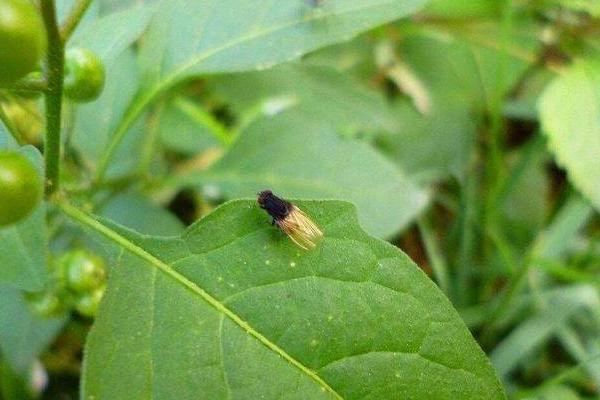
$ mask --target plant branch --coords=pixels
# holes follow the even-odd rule
[[[46,194],[49,195],[58,190],[59,186],[60,154],[60,141],[64,63],[64,48],[58,28],[56,14],[56,9],[54,0],[43,0],[41,3],[41,9],[44,22],[46,28],[48,45],[47,52],[46,76],[48,87],[45,94],[46,116],[46,132],[44,152],[46,176]]]
[[[42,78],[38,78],[26,77],[16,82],[8,87],[6,88],[12,91],[42,92],[45,92],[47,89],[47,84],[46,80]]]
[[[60,30],[60,36],[63,44],[66,43],[69,38],[72,34],[90,5],[93,0],[78,0],[77,2],[71,10]]]

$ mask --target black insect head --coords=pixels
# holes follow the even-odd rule
[[[268,212],[268,214],[272,217],[274,222],[280,221],[284,219],[288,216],[291,209],[291,203],[280,198],[275,195],[269,190],[264,190],[260,192],[259,191],[257,201],[260,207]]]

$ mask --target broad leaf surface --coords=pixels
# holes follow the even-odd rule
[[[356,80],[346,74],[329,67],[307,65],[299,63],[282,66],[266,71],[229,75],[212,79],[209,84],[234,107],[237,112],[242,112],[252,107],[256,106],[257,102],[269,98],[295,97],[299,107],[314,119],[320,119],[344,130],[352,132],[359,130],[397,131],[397,119],[382,95],[376,91],[363,86]]]
[[[550,150],[555,156],[559,164],[567,170],[570,179],[575,187],[581,191],[599,211],[600,209],[600,60],[590,60],[578,61],[567,71],[556,79],[543,94],[539,103],[539,110],[542,127],[549,140],[548,145]]]
[[[43,319],[31,313],[23,295],[19,290],[6,285],[0,285],[0,351],[2,358],[6,360],[14,371],[20,374],[25,373],[39,354],[50,342],[60,330],[64,322],[63,318]]]
[[[140,47],[140,64],[143,69],[142,82],[135,98],[130,101],[123,118],[113,132],[112,140],[107,146],[102,168],[107,166],[110,153],[119,146],[128,129],[154,100],[179,83],[188,79],[208,74],[266,69],[280,63],[297,58],[310,51],[332,44],[348,40],[360,33],[389,21],[408,15],[424,4],[426,0],[337,0],[322,2],[299,0],[276,2],[268,0],[257,0],[241,2],[237,0],[163,0],[159,4]]]
[[[193,173],[183,179],[181,183],[216,184],[228,198],[245,197],[267,187],[286,197],[296,197],[330,199],[335,198],[351,201],[357,206],[361,225],[370,233],[380,237],[388,237],[402,229],[418,215],[427,203],[427,195],[413,184],[398,168],[368,145],[355,140],[343,138],[330,126],[310,119],[310,115],[292,110],[274,117],[257,120],[246,129],[223,157],[208,171],[202,174]]]
[[[146,79],[150,87],[168,85],[190,76],[209,73],[263,69],[284,61],[294,59],[307,52],[330,44],[348,40],[359,33],[379,25],[410,14],[424,4],[425,0],[334,0],[317,3],[303,0],[276,2],[268,0],[258,0],[241,2],[237,0],[164,0],[160,5],[141,49],[143,64],[147,69]]]
[[[503,393],[491,366],[453,308],[437,288],[401,251],[364,233],[359,227],[353,206],[338,201],[306,201],[296,203],[316,221],[325,234],[317,248],[309,252],[301,250],[269,223],[269,217],[250,199],[228,202],[175,238],[156,238],[137,234],[107,222],[99,222],[68,206],[63,210],[122,249],[120,262],[111,269],[108,289],[86,347],[84,365],[83,398],[138,399],[226,399],[317,399],[321,398],[372,399],[503,399]]]
[[[142,7],[138,6],[120,12],[116,12],[96,20],[82,29],[77,31],[69,43],[69,47],[85,47],[95,52],[102,60],[104,64],[112,65],[115,59],[136,40],[142,35],[152,15],[153,7],[148,6]]]
[[[0,227],[0,242],[2,246],[0,253],[0,283],[6,283],[25,290],[34,291],[42,289],[46,279],[46,237],[45,202],[40,202],[38,206],[24,219],[8,226]],[[42,174],[42,161],[38,150],[31,146],[25,146],[18,151],[25,155],[36,166],[40,175]]]

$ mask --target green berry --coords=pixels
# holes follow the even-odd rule
[[[0,152],[0,226],[12,224],[21,220],[28,216],[40,201],[42,193],[42,181],[37,171],[28,158],[17,152],[4,150]]]
[[[69,289],[80,293],[92,290],[101,286],[104,282],[106,278],[106,271],[105,264],[102,258],[85,250],[76,250],[71,252],[62,260],[63,266],[66,272],[67,285]]]
[[[39,11],[28,0],[0,0],[0,83],[11,83],[21,78],[38,67],[40,60],[45,52],[46,44],[46,36],[43,22]]]
[[[100,94],[104,86],[105,78],[104,66],[98,56],[93,52],[87,49],[79,48],[71,48],[66,53],[65,67],[64,90],[66,96],[71,99],[78,102],[88,102],[97,98]]]

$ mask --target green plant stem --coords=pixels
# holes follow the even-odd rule
[[[8,131],[19,145],[24,145],[25,141],[19,130],[5,112],[1,104],[0,106],[0,119],[6,127]]]
[[[191,119],[201,125],[207,127],[209,132],[224,146],[228,146],[231,142],[232,138],[225,127],[209,113],[202,109],[203,108],[189,100],[179,98],[174,102],[177,108]]]
[[[60,34],[62,42],[66,43],[69,38],[74,31],[80,21],[92,2],[92,0],[78,0],[71,10],[60,30]]]
[[[452,297],[457,305],[464,306],[469,305],[472,275],[475,261],[474,252],[477,247],[477,243],[478,239],[475,231],[478,224],[477,219],[479,212],[479,205],[478,196],[480,181],[479,167],[481,163],[477,154],[472,154],[468,171],[465,179],[461,184],[461,194],[459,220],[459,236],[458,263],[456,267],[456,276],[454,288],[454,292]]]
[[[43,92],[47,91],[47,83],[45,79],[30,78],[26,77],[9,86],[9,89],[15,91]]]
[[[418,228],[425,246],[426,251],[436,280],[442,291],[447,295],[449,294],[450,288],[448,276],[448,266],[446,261],[443,256],[438,244],[438,240],[435,236],[435,232],[427,216],[420,216],[417,221]]]
[[[502,183],[505,178],[505,166],[503,160],[503,136],[504,131],[502,113],[502,107],[506,83],[508,56],[507,49],[510,45],[510,35],[512,23],[512,2],[508,0],[504,6],[501,24],[501,40],[496,62],[497,68],[495,87],[489,103],[490,123],[486,152],[486,171],[485,175],[486,185],[486,192],[484,208],[484,218],[485,232],[494,232],[500,234],[497,228],[498,222],[499,206],[497,202],[498,194],[502,187]],[[484,246],[486,258],[490,258],[493,247],[489,237],[485,237]]]
[[[61,120],[64,65],[64,46],[58,29],[55,4],[54,0],[41,0],[41,9],[44,22],[46,28],[48,45],[47,48],[47,71],[46,69],[48,87],[45,94],[46,116],[46,131],[44,152],[46,177],[46,194],[50,195],[59,189],[60,153]]]
[[[145,110],[147,106],[153,102],[160,95],[164,93],[166,89],[162,87],[159,87],[146,94],[130,105],[114,131],[111,132],[111,138],[100,160],[96,174],[95,179],[96,182],[102,182],[112,159],[129,128]],[[166,83],[164,86],[167,87]]]

